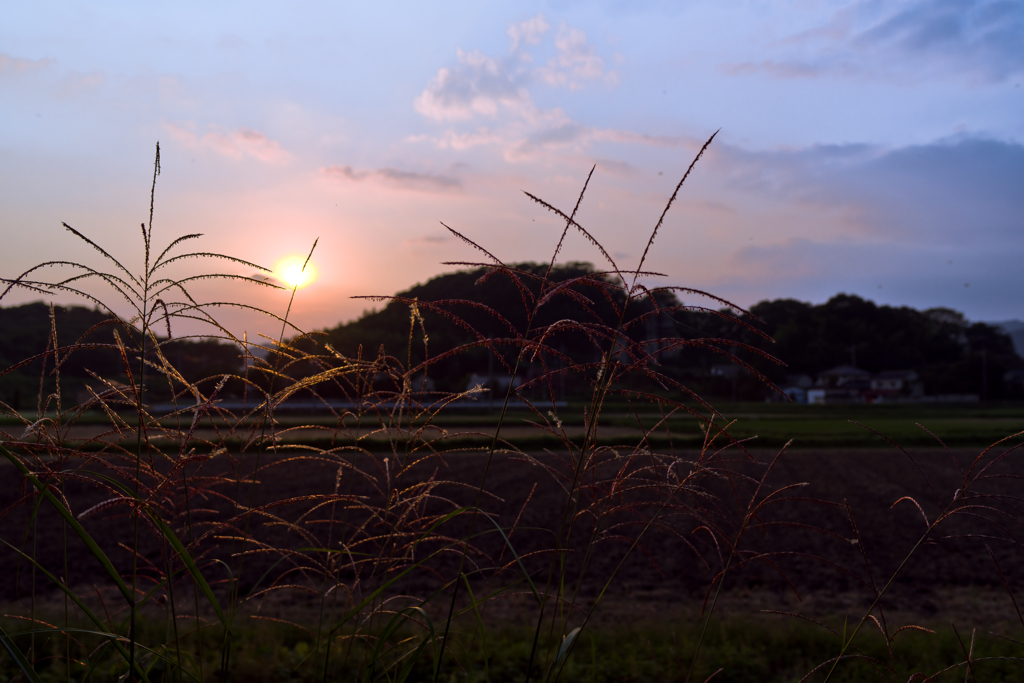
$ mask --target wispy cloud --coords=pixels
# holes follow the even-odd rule
[[[719,70],[726,75],[739,76],[762,74],[778,79],[802,79],[817,78],[823,76],[853,76],[861,73],[861,69],[849,63],[820,63],[793,61],[778,61],[771,59],[755,62],[739,62],[720,65]]]
[[[428,247],[447,243],[452,241],[455,238],[449,234],[434,234],[408,238],[402,241],[402,246],[411,247]]]
[[[274,164],[286,163],[293,157],[279,143],[261,132],[246,128],[242,128],[234,131],[211,130],[202,135],[197,134],[194,130],[172,124],[165,124],[174,137],[191,149],[207,149],[225,157],[234,159],[253,158],[265,163]]]
[[[840,209],[855,217],[853,225],[865,234],[893,243],[924,245],[969,246],[981,241],[1024,249],[1024,234],[1020,222],[1024,212],[1024,196],[1018,185],[1024,174],[1024,146],[1011,142],[969,137],[958,137],[929,144],[888,149],[864,145],[817,146],[804,149],[752,153],[723,147],[723,166],[730,168],[730,182],[738,189],[835,212]]]
[[[836,10],[824,24],[789,36],[771,46],[779,54],[766,60],[725,63],[719,69],[729,75],[763,74],[780,79],[827,77],[895,78],[900,80],[947,79],[952,75],[976,81],[998,82],[1024,72],[1024,3],[1001,0],[917,0],[906,3],[879,3],[873,0],[861,0]]]
[[[56,64],[56,60],[51,58],[43,58],[34,60],[19,58],[4,53],[0,53],[0,74],[24,74],[40,70],[49,66]]]
[[[339,182],[349,183],[356,182],[374,182],[399,189],[432,192],[444,192],[457,191],[462,188],[461,180],[452,176],[420,173],[391,168],[385,168],[370,170],[357,170],[348,165],[333,165],[319,170],[321,176]]]
[[[558,55],[547,62],[546,66],[537,71],[537,75],[546,83],[550,85],[567,87],[574,90],[583,87],[586,82],[603,79],[612,84],[617,82],[616,73],[606,71],[604,61],[596,52],[588,41],[585,31],[562,25],[555,40]]]
[[[100,72],[82,73],[73,72],[67,75],[61,82],[58,94],[61,97],[72,97],[95,91],[103,86],[107,82],[104,74]]]
[[[1021,288],[1022,280],[1018,266],[1020,253],[997,244],[981,242],[968,249],[932,244],[918,245],[853,242],[849,240],[792,239],[762,246],[747,246],[736,251],[716,283],[717,291],[750,303],[772,296],[783,296],[821,302],[840,292],[854,293],[877,301],[918,307],[949,306],[960,309],[970,308],[978,319],[991,319],[1006,310],[1005,301]]]
[[[424,142],[433,144],[440,149],[463,151],[476,147],[491,147],[499,150],[504,161],[514,163],[532,161],[547,153],[571,152],[577,155],[582,154],[594,143],[607,142],[625,145],[639,145],[663,148],[679,147],[696,150],[701,142],[690,138],[671,136],[656,136],[615,129],[604,129],[584,125],[570,119],[559,110],[553,110],[530,122],[512,122],[500,127],[482,127],[466,132],[448,130],[437,136],[419,136],[408,138],[407,142]]]

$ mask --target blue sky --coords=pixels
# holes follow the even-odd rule
[[[6,3],[0,7],[0,224],[7,248],[0,252],[0,276],[11,277],[42,259],[92,259],[59,225],[65,220],[132,264],[139,259],[138,223],[146,218],[154,143],[162,143],[162,171],[157,190],[155,231],[158,244],[190,231],[205,233],[200,246],[271,266],[284,255],[307,252],[316,237],[319,278],[296,299],[295,320],[304,327],[325,327],[354,317],[370,305],[353,295],[390,294],[448,269],[442,261],[478,261],[481,256],[446,233],[442,220],[506,261],[548,260],[561,230],[558,221],[524,196],[525,189],[569,211],[592,164],[597,169],[578,216],[622,267],[635,267],[661,208],[704,139],[722,129],[672,209],[645,268],[667,274],[661,282],[709,290],[742,305],[785,296],[818,303],[841,291],[889,304],[954,307],[976,320],[1024,319],[1024,48],[1024,2],[795,2],[299,3]],[[228,297],[282,311],[287,298],[241,287],[203,285],[196,294],[208,302]],[[575,235],[561,257],[601,264],[601,255]],[[262,324],[248,316],[227,312],[230,324],[248,328]],[[10,294],[4,304],[33,298]]]

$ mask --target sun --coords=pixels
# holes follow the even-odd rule
[[[310,284],[316,279],[317,271],[312,261],[308,261],[302,256],[288,256],[279,261],[274,268],[273,276],[290,288],[302,288]]]

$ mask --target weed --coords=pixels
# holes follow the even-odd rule
[[[487,261],[455,264],[476,269],[480,285],[501,281],[515,294],[496,308],[467,296],[436,300],[384,296],[388,307],[408,315],[409,333],[398,345],[344,353],[319,334],[300,331],[289,320],[297,289],[280,316],[256,307],[279,332],[256,343],[219,325],[213,311],[229,302],[200,302],[192,288],[199,278],[231,278],[272,287],[265,279],[224,274],[172,277],[170,267],[187,259],[217,259],[249,269],[260,266],[226,255],[176,251],[198,234],[179,237],[152,259],[158,147],[148,223],[142,226],[143,269],[136,273],[79,231],[65,227],[101,255],[103,266],[47,261],[5,284],[41,294],[72,292],[99,306],[108,317],[68,344],[54,308],[46,349],[5,372],[38,364],[42,388],[33,415],[4,404],[3,468],[24,485],[6,490],[0,517],[14,603],[0,637],[9,657],[4,666],[28,680],[447,680],[668,679],[767,680],[771,675],[902,676],[922,658],[904,657],[904,641],[931,658],[932,671],[959,666],[973,672],[1010,663],[1014,646],[958,631],[931,641],[889,622],[881,608],[910,561],[954,519],[983,519],[1000,532],[987,535],[1014,543],[1018,498],[988,484],[1006,479],[1013,448],[985,452],[961,470],[960,490],[950,498],[937,483],[932,508],[911,496],[896,501],[921,511],[926,529],[879,581],[851,505],[830,504],[803,492],[804,480],[781,474],[793,457],[785,447],[765,458],[724,416],[659,365],[664,354],[704,348],[759,374],[732,350],[773,358],[757,348],[728,339],[657,335],[680,312],[704,312],[770,343],[735,305],[694,288],[654,287],[644,264],[667,213],[713,136],[696,155],[658,219],[635,269],[624,269],[576,218],[590,178],[569,213],[532,194],[527,197],[565,222],[560,238],[546,266],[510,265],[455,230],[448,229]],[[712,618],[730,587],[757,567],[791,576],[801,560],[837,566],[871,592],[870,605],[851,623],[776,627]],[[592,628],[609,599],[644,564],[663,577],[668,563],[702,589],[704,608],[686,623],[630,628]],[[172,326],[180,319],[201,320],[239,355],[238,370],[188,377],[173,352]],[[483,386],[433,391],[429,380],[460,354],[483,358],[509,376],[499,402]],[[820,533],[859,550],[864,569],[775,542],[780,530]],[[104,354],[106,372],[93,372],[85,399],[71,405],[62,397],[61,369],[85,352]],[[584,236],[604,260],[603,270],[557,264],[562,245],[571,230]],[[436,351],[430,336],[446,325],[469,337]],[[822,510],[839,510],[853,530],[842,534],[821,522]],[[565,383],[587,390],[585,400],[564,401]],[[989,551],[1011,597],[1014,593],[997,551]],[[477,401],[498,411],[459,418]],[[108,304],[90,285],[96,282],[116,299]],[[668,559],[658,550],[670,543],[680,554]],[[288,411],[299,406],[316,417],[296,417]],[[680,297],[712,302],[707,306],[683,304]]]

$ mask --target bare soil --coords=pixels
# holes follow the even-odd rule
[[[827,615],[868,606],[878,590],[896,575],[883,603],[890,609],[929,618],[942,618],[951,610],[1016,617],[1007,590],[1024,591],[1024,550],[1019,545],[1023,514],[1018,499],[1024,466],[1015,452],[994,465],[968,494],[959,493],[978,450],[915,450],[906,454],[893,450],[799,450],[785,453],[775,463],[758,493],[758,501],[772,494],[774,503],[761,507],[740,538],[740,551],[725,579],[724,602],[752,609],[798,609]],[[249,527],[269,549],[247,557],[239,587],[251,591],[266,571],[268,581],[315,583],[286,552],[328,543],[325,526],[304,523],[328,515],[327,507],[310,514],[310,496],[338,491],[369,501],[394,489],[430,480],[440,483],[423,515],[474,504],[486,458],[478,453],[450,454],[424,462],[400,482],[389,479],[393,461],[361,453],[348,459],[361,476],[327,461],[295,459],[295,453],[264,457],[253,506],[282,502]],[[733,485],[724,479],[705,488],[718,497],[712,516],[728,534],[715,543],[686,508],[668,508],[623,561],[634,537],[655,509],[638,505],[604,519],[602,525],[619,524],[616,533],[605,533],[587,562],[578,602],[591,603],[614,573],[603,614],[644,618],[674,606],[699,605],[707,596],[746,510]],[[504,527],[517,527],[509,539],[542,590],[548,576],[554,533],[564,521],[565,482],[544,467],[562,468],[564,455],[535,453],[536,463],[508,454],[497,454],[489,472],[482,506]],[[32,505],[10,506],[24,496],[27,486],[19,473],[6,461],[0,469],[0,538],[30,550],[54,573],[63,575],[66,549],[68,583],[79,588],[110,585],[101,565],[44,502],[36,515],[38,533],[26,535]],[[123,572],[129,569],[135,524],[124,505],[85,516],[81,522]],[[230,514],[237,489],[247,503],[250,488],[227,482],[212,495],[192,500],[195,533],[214,529],[207,522]],[[402,590],[421,597],[439,589],[458,567],[459,553],[449,551],[402,582]],[[7,603],[25,597],[32,579],[27,565],[3,547],[0,599]],[[88,478],[73,478],[64,483],[63,494],[77,515],[111,497]],[[228,538],[207,544],[202,566],[219,590],[225,590],[227,571],[213,559],[226,559],[241,546]],[[507,565],[513,560],[498,534],[480,537],[469,566]],[[140,534],[143,574],[163,562],[160,544],[143,523]],[[776,452],[753,451],[753,464],[737,454],[730,468],[759,477]],[[931,520],[951,503],[961,509],[910,555]],[[564,553],[571,576],[580,571],[586,555],[585,533]],[[233,472],[225,458],[204,466],[207,475],[228,476]],[[466,532],[467,514],[445,526],[450,537]],[[249,454],[235,463],[235,472],[250,472],[255,458]],[[583,514],[576,520],[581,530],[592,528],[593,519]],[[501,574],[498,582],[517,578],[514,565]],[[475,530],[494,529],[485,519],[477,519]],[[47,593],[45,577],[35,577],[39,592]],[[700,502],[682,495],[673,502],[689,505]],[[234,535],[221,528],[218,537]]]

